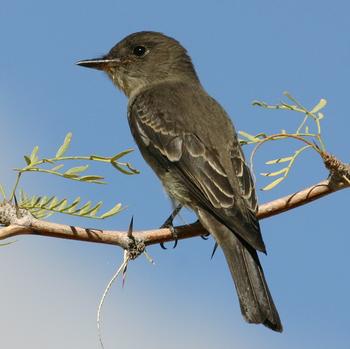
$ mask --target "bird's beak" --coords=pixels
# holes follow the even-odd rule
[[[77,65],[89,68],[105,71],[110,65],[118,64],[120,63],[120,59],[118,58],[110,58],[112,59],[106,58],[97,58],[99,59],[95,59],[81,60],[75,63],[77,64]]]

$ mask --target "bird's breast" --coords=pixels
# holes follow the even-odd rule
[[[191,208],[193,204],[193,201],[187,187],[184,185],[183,180],[176,175],[173,171],[168,171],[161,174],[160,178],[165,189],[170,197],[184,206]]]

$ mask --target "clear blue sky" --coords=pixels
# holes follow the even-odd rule
[[[0,153],[1,163],[0,182],[9,187],[15,178],[10,169],[22,165],[22,156],[38,144],[41,153],[47,156],[53,153],[69,130],[74,134],[71,152],[75,154],[111,154],[135,145],[129,131],[126,118],[126,100],[102,73],[76,67],[74,61],[102,55],[127,34],[141,30],[157,30],[176,38],[188,49],[204,86],[227,110],[238,129],[254,133],[293,129],[299,120],[297,115],[260,110],[251,106],[251,101],[257,99],[278,103],[286,89],[310,107],[322,97],[328,100],[324,125],[324,137],[329,151],[349,162],[349,134],[348,101],[350,73],[349,1],[253,1],[113,1],[1,1],[0,6],[1,54],[0,59],[0,108],[1,124]],[[248,325],[242,319],[233,285],[221,252],[210,262],[213,242],[196,239],[180,242],[176,250],[163,251],[157,246],[148,250],[157,263],[153,267],[142,257],[130,266],[126,288],[114,285],[105,305],[103,315],[103,332],[106,348],[134,348],[141,345],[145,348],[265,348],[274,349],[303,348],[349,348],[350,285],[348,251],[350,232],[347,224],[349,193],[344,191],[261,223],[269,255],[261,258],[269,284],[284,325],[284,334],[277,334],[261,326]],[[10,349],[25,348],[97,348],[95,314],[100,294],[123,256],[119,248],[108,246],[29,236],[19,238],[16,244],[0,249],[0,271],[2,279],[0,290],[0,347]],[[22,184],[30,194],[56,194],[61,197],[81,196],[85,199],[104,200],[107,208],[120,200],[129,209],[107,222],[89,221],[56,216],[55,221],[102,228],[126,229],[131,215],[135,215],[135,229],[158,227],[170,211],[170,204],[157,180],[137,151],[128,158],[142,173],[138,176],[126,177],[108,168],[94,167],[105,174],[111,185],[105,187],[71,183],[56,178],[28,175]],[[300,159],[287,181],[271,192],[258,192],[260,202],[265,202],[323,179],[328,175],[318,157],[310,152]],[[257,172],[266,172],[263,162],[272,158],[289,155],[295,148],[295,144],[276,144],[269,146],[258,155]],[[257,185],[260,189],[267,182],[257,175]]]

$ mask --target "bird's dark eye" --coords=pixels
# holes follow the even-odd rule
[[[143,54],[144,56],[146,52],[146,48],[143,46],[135,46],[133,49],[133,54],[139,57],[143,56]]]

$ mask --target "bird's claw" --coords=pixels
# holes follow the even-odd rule
[[[174,239],[174,243],[172,248],[175,249],[177,247],[178,241],[177,237],[178,237],[176,230],[171,221],[170,225],[168,221],[170,217],[167,219],[166,223],[168,224],[164,224],[159,228],[168,228],[171,232],[172,235]],[[161,248],[165,250],[167,249],[162,241],[160,244]]]
[[[177,247],[178,242],[176,229],[173,225],[173,221],[177,214],[178,214],[182,207],[182,205],[178,204],[180,205],[177,205],[171,214],[165,221],[161,226],[160,229],[167,228],[170,230],[174,239],[173,249]],[[167,249],[162,241],[160,244],[161,248],[165,250]]]

